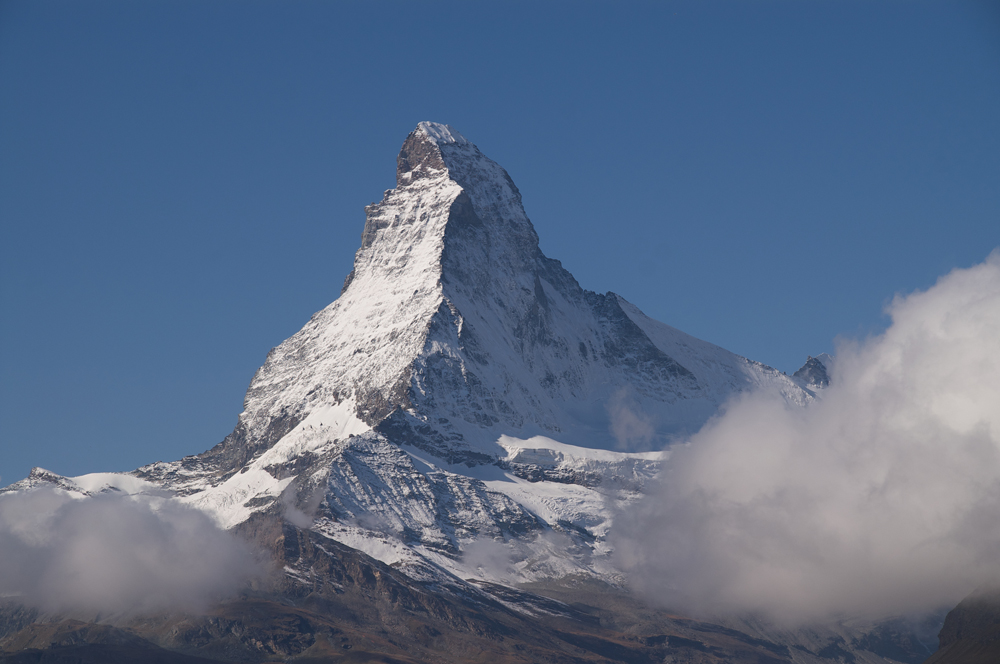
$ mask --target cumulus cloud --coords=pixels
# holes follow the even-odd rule
[[[165,609],[197,610],[210,601],[233,592],[262,570],[247,545],[215,526],[205,514],[167,500],[154,505],[146,500],[108,495],[78,500],[53,490],[39,489],[32,491],[0,495],[0,595],[12,595],[33,606],[47,610],[68,610],[108,613],[141,612]]]
[[[996,251],[982,264],[948,273],[927,291],[896,297],[887,310],[893,322],[883,335],[860,342],[839,344],[831,385],[806,409],[787,405],[775,394],[755,393],[734,402],[682,447],[675,447],[659,489],[641,505],[620,516],[616,525],[619,562],[629,570],[637,587],[678,608],[706,612],[765,610],[778,619],[803,620],[845,614],[872,616],[925,610],[955,603],[977,586],[1000,576],[1000,254]]]

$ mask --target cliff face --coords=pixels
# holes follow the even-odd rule
[[[1000,661],[1000,590],[994,588],[977,591],[961,602],[947,615],[939,636],[939,648],[924,664],[994,664]]]

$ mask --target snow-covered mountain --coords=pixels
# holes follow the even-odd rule
[[[615,514],[644,496],[644,488],[669,461],[669,447],[697,430],[733,395],[762,387],[781,394],[790,404],[805,405],[827,386],[833,358],[813,357],[792,377],[652,320],[620,296],[584,291],[559,262],[543,255],[515,185],[506,172],[450,126],[423,122],[408,136],[397,159],[397,186],[369,207],[355,263],[337,300],[313,316],[299,332],[272,350],[251,383],[236,427],[222,443],[199,455],[119,473],[64,477],[39,469],[0,493],[48,487],[78,499],[105,493],[144,496],[152,505],[174,500],[201,510],[221,526],[257,542],[284,569],[278,592],[265,596],[267,619],[250,629],[244,604],[218,610],[237,627],[213,637],[242,645],[223,659],[302,653],[320,623],[332,634],[348,628],[335,616],[352,615],[354,636],[363,641],[392,622],[395,644],[368,643],[372,652],[401,654],[416,640],[445,629],[446,639],[420,646],[431,659],[501,629],[513,638],[496,650],[513,661],[666,661],[678,652],[701,661],[820,662],[841,654],[856,662],[919,661],[924,643],[885,625],[819,627],[794,635],[739,619],[728,628],[648,610],[623,593],[612,597],[599,619],[552,598],[575,602],[584,591],[587,601],[622,584],[608,537]],[[171,620],[129,624],[133,632],[180,651],[199,652],[205,633],[222,630],[219,618],[183,634]],[[271,622],[291,611],[300,626],[276,633]],[[37,624],[16,638],[51,639]],[[637,624],[653,636],[635,637]],[[7,627],[24,617],[15,609]],[[523,591],[545,588],[546,598]]]
[[[579,573],[614,578],[606,537],[614,510],[640,496],[643,484],[657,473],[668,443],[698,429],[733,393],[766,386],[779,391],[791,402],[804,403],[812,394],[782,373],[654,321],[618,295],[584,291],[559,262],[544,255],[509,174],[450,126],[423,122],[407,138],[397,159],[397,187],[366,209],[367,218],[354,265],[337,300],[316,315],[295,335],[271,351],[252,381],[235,431],[205,454],[137,469],[127,481],[107,475],[65,479],[40,471],[13,489],[42,481],[85,492],[101,491],[101,482],[126,491],[167,490],[185,502],[209,512],[223,528],[232,528],[257,512],[282,504],[300,523],[383,561],[409,567],[418,575],[430,569],[494,581],[519,582]]]

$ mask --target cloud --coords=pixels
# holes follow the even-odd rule
[[[516,543],[497,541],[484,537],[463,545],[462,550],[462,561],[467,569],[476,569],[481,577],[491,579],[503,579],[516,574],[515,563],[523,559],[525,552],[520,550]]]
[[[821,618],[836,614],[881,615],[919,611],[956,603],[975,587],[1000,575],[1000,254],[996,250],[983,264],[949,273],[927,291],[896,297],[887,309],[893,322],[884,334],[863,342],[840,344],[830,387],[805,409],[788,406],[776,395],[757,392],[732,403],[683,447],[675,447],[657,492],[618,519],[615,536],[619,562],[628,569],[636,586],[674,607],[703,612],[766,611],[776,618],[790,620]]]
[[[109,495],[77,500],[50,489],[38,490],[0,495],[0,595],[19,595],[25,603],[46,610],[69,610],[107,613],[142,612],[169,609],[197,610],[210,601],[237,591],[239,587],[262,570],[246,544],[216,527],[205,514],[167,500],[154,505],[147,500]]]
[[[606,408],[609,418],[609,431],[616,440],[618,449],[626,451],[645,451],[649,449],[656,432],[653,419],[646,415],[627,388],[622,388],[615,392],[606,404]]]
[[[297,504],[298,494],[294,484],[289,484],[281,494],[280,499],[285,520],[302,529],[309,529],[315,521],[315,514],[325,495],[321,484],[316,486],[301,505]]]

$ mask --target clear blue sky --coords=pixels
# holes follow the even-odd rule
[[[893,294],[926,287],[951,268],[980,262],[1000,241],[1000,3],[838,2],[464,2],[0,1],[0,485],[22,478],[34,464],[65,474],[128,469],[201,451],[220,441],[235,425],[247,383],[268,352],[336,297],[359,242],[365,206],[394,184],[395,155],[406,134],[422,119],[452,124],[508,170],[521,191],[546,253],[563,261],[586,289],[619,292],[656,319],[790,373],[810,355],[832,350],[835,337],[868,335],[885,327],[882,307]]]

